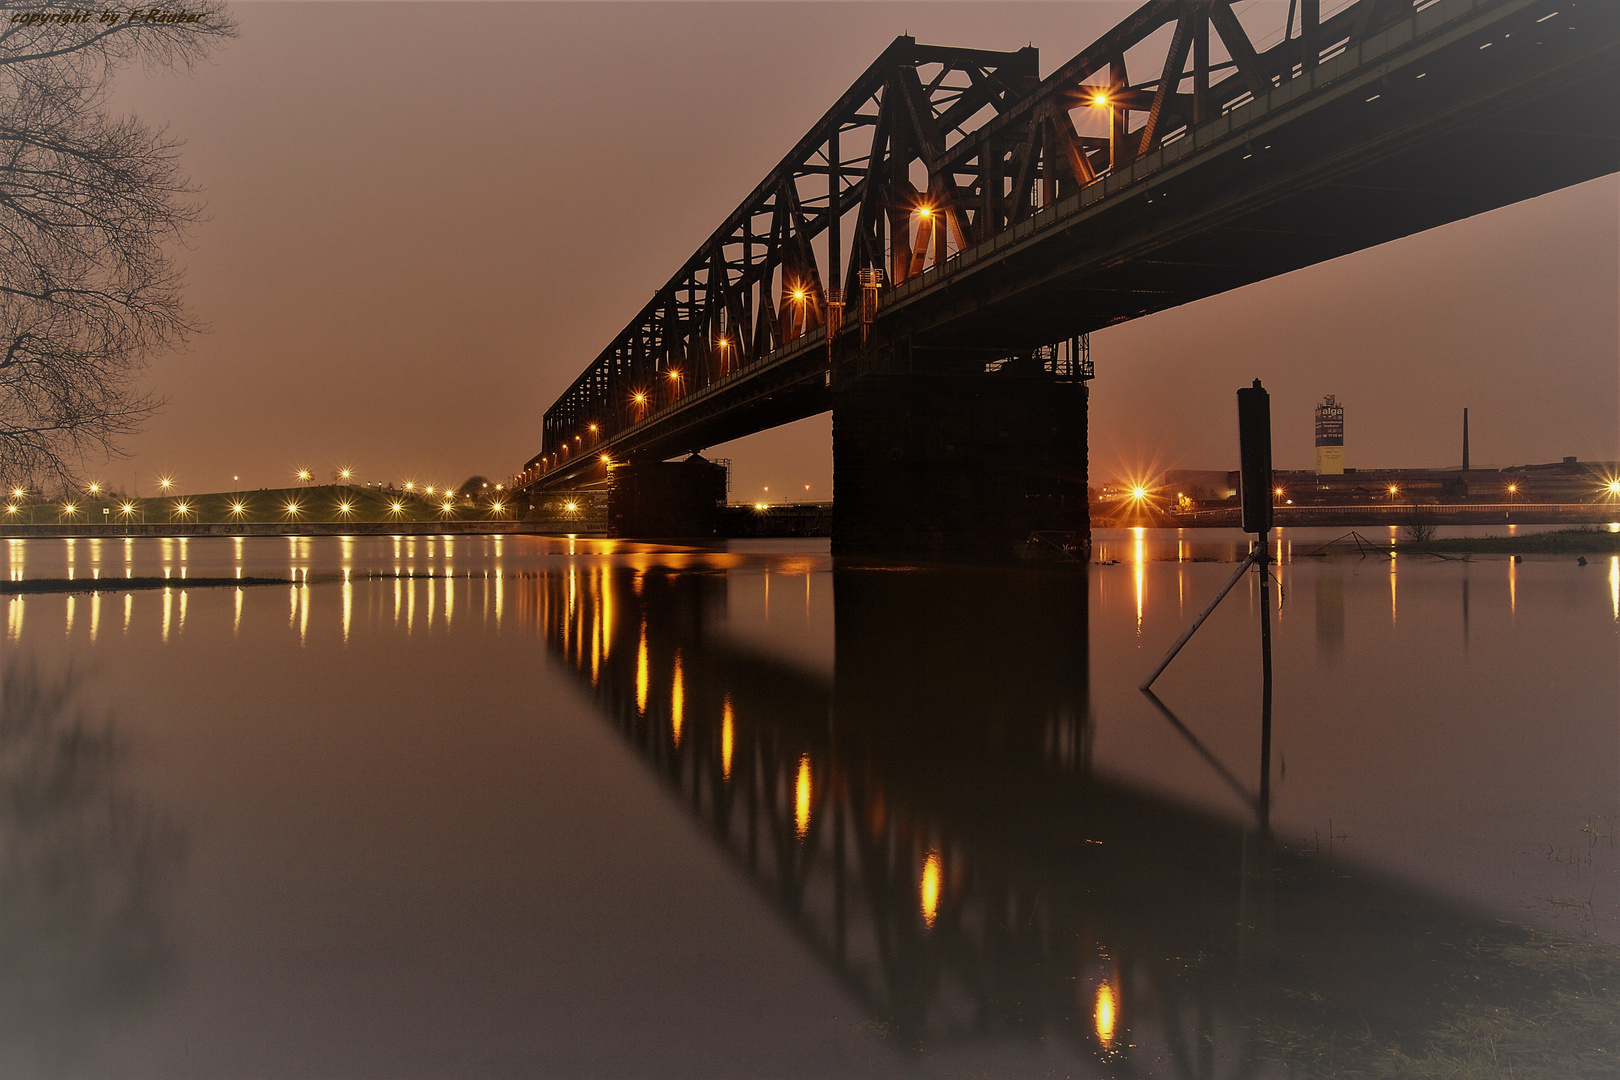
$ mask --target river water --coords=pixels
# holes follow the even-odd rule
[[[6,597],[0,727],[0,1076],[32,1078],[1296,1076],[1321,1075],[1616,1076],[1620,921],[1620,557],[1437,558],[1318,548],[1336,533],[1290,529],[1276,537],[1273,731],[1267,805],[1261,805],[1259,579],[1250,573],[1146,697],[1135,687],[1243,557],[1240,533],[1099,532],[1092,565],[992,569],[835,565],[822,541],[753,541],[706,549],[532,537],[5,541],[10,578],[87,578],[95,591]],[[198,589],[188,577],[291,577],[297,584]],[[169,589],[121,592],[117,578],[167,575]]]

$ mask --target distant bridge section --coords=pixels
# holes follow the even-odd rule
[[[1084,527],[1086,333],[1615,171],[1620,158],[1620,5],[1602,0],[1359,0],[1323,18],[1319,0],[1299,0],[1288,23],[1259,45],[1225,0],[1153,0],[1042,81],[1033,49],[1007,53],[933,47],[898,38],[545,413],[541,451],[516,478],[520,487],[560,488],[605,481],[608,467],[667,458],[831,409],[834,413],[835,547],[848,552],[998,550],[1031,528]],[[987,506],[1006,519],[1004,535],[983,534]]]

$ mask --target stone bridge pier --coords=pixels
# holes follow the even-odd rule
[[[865,375],[836,382],[833,387],[834,508],[832,552],[838,556],[1009,561],[1034,531],[1062,532],[1089,546],[1090,537],[1087,492],[1087,384],[1008,374],[907,374]]]

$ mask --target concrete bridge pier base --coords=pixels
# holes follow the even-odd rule
[[[728,479],[726,466],[695,455],[677,462],[654,461],[620,463],[611,468],[609,484],[608,519],[610,535],[621,538],[644,538],[697,539],[714,537],[727,493]]]
[[[963,375],[866,375],[833,384],[834,497],[832,550],[835,556],[1009,560],[1036,530],[1069,533],[1089,547],[1090,534],[1087,495],[1087,385],[999,375]]]

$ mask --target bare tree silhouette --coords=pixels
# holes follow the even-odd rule
[[[196,190],[180,170],[180,142],[132,117],[110,115],[109,86],[116,71],[131,66],[189,69],[235,27],[221,0],[208,0],[185,11],[190,21],[162,21],[164,12],[86,12],[75,22],[76,10],[35,0],[10,5],[7,22],[0,24],[0,371],[0,479],[10,482],[68,481],[88,454],[118,455],[119,440],[137,429],[160,403],[136,385],[152,355],[181,345],[198,327],[182,300],[183,272],[174,258],[203,212]]]

